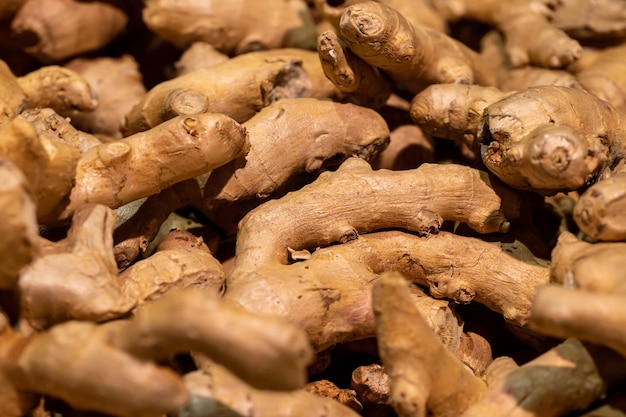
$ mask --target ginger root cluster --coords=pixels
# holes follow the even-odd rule
[[[273,0],[269,1],[115,0],[7,0],[0,3],[0,347],[0,417],[208,417],[217,416],[296,417],[494,417],[626,416],[626,287],[622,270],[626,257],[626,5],[623,0]]]

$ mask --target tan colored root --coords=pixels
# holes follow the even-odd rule
[[[200,41],[196,41],[189,45],[175,63],[176,76],[180,76],[196,70],[220,64],[231,58],[229,56],[219,51],[211,43]]]
[[[608,293],[626,293],[626,283],[623,278],[622,266],[626,255],[626,243],[621,242],[599,243],[590,243],[578,240],[572,233],[564,232],[559,235],[558,242],[552,252],[551,265],[551,281],[572,288],[580,288],[591,292]]]
[[[410,124],[405,124],[397,127],[390,132],[390,141],[388,146],[371,160],[371,164],[374,169],[379,169],[402,170],[416,168],[423,163],[431,163],[435,161],[434,153],[435,143],[433,138],[426,134],[417,126]]]
[[[226,163],[248,151],[247,133],[238,123],[225,115],[207,113],[194,116],[181,116],[164,123],[148,131],[139,133],[118,141],[100,145],[91,149],[81,157],[78,163],[75,183],[70,196],[70,202],[63,212],[62,217],[68,217],[76,208],[89,203],[100,203],[115,208],[137,199],[158,193],[175,183],[198,176]]]
[[[244,383],[222,367],[213,364],[209,367],[205,367],[201,370],[185,374],[184,379],[188,390],[192,396],[190,401],[181,411],[180,416],[199,417],[206,415],[207,410],[227,416],[249,415],[253,413],[255,417],[357,417],[359,414],[333,399],[318,396],[302,389],[285,392],[274,392],[255,389]]]
[[[242,125],[249,134],[250,152],[213,171],[203,191],[204,204],[214,222],[229,234],[237,230],[237,223],[250,209],[285,189],[299,174],[313,173],[352,156],[358,156],[367,160],[388,144],[389,130],[383,118],[373,110],[350,104],[343,104],[311,98],[282,99],[270,105]],[[250,204],[241,205],[244,200],[250,200]],[[306,130],[301,129],[303,125],[309,126]]]
[[[306,383],[306,368],[314,356],[305,333],[297,327],[288,323],[281,318],[252,313],[222,302],[218,296],[208,291],[193,289],[172,291],[155,302],[144,305],[127,325],[119,327],[115,333],[115,343],[120,349],[140,358],[159,360],[166,359],[177,353],[192,350],[207,356],[212,360],[223,365],[250,384],[260,389],[277,390],[289,390],[301,387]],[[215,320],[206,320],[211,316]]]
[[[28,180],[37,208],[37,218],[44,224],[55,220],[64,205],[72,186],[80,153],[78,149],[59,140],[55,136],[39,132],[35,125],[18,116],[0,127],[0,134],[3,138],[0,148],[0,155],[14,164],[24,173]]]
[[[510,358],[502,357],[496,359],[488,371],[487,380],[488,388],[482,400],[463,413],[461,417],[495,416],[520,417],[554,417],[585,409],[604,394],[606,387],[590,354],[580,342],[574,339],[569,339],[520,367]]]
[[[574,208],[573,218],[580,230],[593,239],[604,241],[626,241],[626,223],[624,218],[626,199],[626,173],[620,173],[612,177],[598,181],[582,193]]]
[[[185,231],[171,231],[161,242],[157,251],[147,258],[137,262],[119,274],[118,278],[124,298],[136,301],[136,309],[159,298],[172,289],[181,288],[197,288],[217,294],[223,291],[225,282],[223,269],[218,260],[213,257],[203,240]]]
[[[359,366],[351,373],[351,388],[355,390],[360,401],[366,406],[374,404],[389,404],[389,377],[382,365],[374,363],[370,365]]]
[[[51,108],[38,108],[34,109],[28,109],[21,112],[18,118],[23,118],[32,124],[35,128],[39,136],[47,137],[52,143],[61,142],[79,151],[81,155],[91,148],[104,143],[98,137],[76,129],[67,118],[60,115]]]
[[[442,345],[410,299],[406,281],[400,273],[386,273],[373,285],[373,307],[376,319],[377,337],[381,360],[389,376],[391,403],[400,416],[457,416],[482,397],[485,387],[484,382],[470,373],[454,355]]]
[[[622,355],[626,357],[626,315],[624,298],[623,294],[597,293],[581,289],[569,289],[554,285],[549,285],[538,288],[531,311],[530,328],[540,333],[560,338],[575,337],[581,340],[603,345],[613,349]]]
[[[622,149],[623,130],[620,113],[609,104],[587,92],[570,88],[550,86],[537,86],[509,96],[487,107],[482,126],[478,133],[479,138],[486,146],[481,155],[487,168],[508,184],[516,188],[529,189],[542,193],[553,194],[558,191],[576,190],[610,168],[609,163]]]
[[[551,21],[554,26],[560,28],[574,38],[584,43],[597,42],[608,44],[618,43],[626,39],[626,8],[621,0],[564,0],[559,2],[551,17]]]
[[[397,83],[414,95],[431,84],[449,83],[493,85],[495,81],[485,65],[481,61],[479,55],[461,43],[442,33],[423,27],[414,27],[400,14],[394,9],[381,3],[368,0],[348,7],[342,13],[339,30],[340,38],[352,52],[371,65],[381,69]]]
[[[426,88],[414,97],[411,102],[410,113],[412,119],[423,131],[432,136],[454,140],[465,145],[474,152],[478,152],[480,143],[476,139],[477,133],[481,126],[485,109],[490,105],[512,94],[493,87],[486,87],[475,85],[445,84],[436,84]]]
[[[55,65],[49,65],[40,68],[18,78],[18,82],[26,95],[29,106],[34,108],[43,107],[48,107],[53,109],[58,113],[65,114],[72,110],[92,111],[97,107],[98,101],[86,79],[84,79],[81,75],[70,69]]]
[[[282,57],[274,55],[270,60],[265,54],[251,53],[238,56],[215,66],[200,69],[161,83],[149,90],[141,101],[127,114],[123,131],[126,136],[149,129],[175,116],[212,112],[225,114],[240,122],[246,121],[264,107],[281,98],[307,96],[312,88],[312,82],[303,67],[302,60],[289,55]]]
[[[379,108],[385,104],[392,92],[393,86],[386,76],[354,54],[342,44],[335,31],[329,30],[318,35],[318,53],[325,75],[343,93],[350,102],[372,108]]]
[[[319,396],[332,399],[358,412],[362,411],[363,407],[361,403],[358,401],[356,392],[351,389],[342,389],[329,380],[318,380],[309,383],[304,386],[304,390]]]
[[[197,41],[207,42],[221,52],[231,56],[259,50],[272,49],[288,46],[297,39],[310,33],[314,36],[314,28],[305,2],[301,0],[270,0],[262,4],[244,2],[240,0],[226,3],[215,0],[198,3],[192,0],[177,1],[167,0],[147,0],[143,10],[143,19],[149,29],[162,38],[182,49]]]
[[[128,18],[123,11],[104,2],[84,2],[73,0],[26,0],[11,22],[11,29],[18,43],[22,45],[24,50],[42,62],[48,63],[57,62],[69,57],[83,53],[98,50],[117,37],[127,24]]]
[[[67,114],[71,119],[73,125],[80,129],[88,132],[108,135],[118,139],[122,137],[121,129],[124,122],[125,115],[142,99],[146,92],[138,64],[132,56],[124,55],[118,58],[103,57],[90,59],[84,58],[77,58],[69,62],[64,66],[77,72],[87,81],[98,98],[98,107],[93,111],[88,112],[82,111],[73,111]]]
[[[29,193],[29,184],[21,171],[7,160],[0,159],[0,209],[4,217],[0,229],[0,234],[5,237],[0,245],[0,252],[2,256],[0,263],[0,289],[12,289],[17,286],[20,270],[31,262],[36,253],[36,246],[38,235],[38,225],[35,210],[35,205]]]
[[[481,233],[507,231],[509,224],[501,210],[502,200],[489,186],[486,178],[478,171],[465,166],[425,164],[414,170],[398,171],[372,170],[368,163],[358,158],[350,158],[336,171],[322,173],[318,179],[296,192],[291,193],[278,200],[268,201],[263,207],[248,214],[242,221],[237,245],[238,267],[250,266],[267,262],[288,263],[288,247],[299,249],[323,246],[336,242],[345,242],[357,237],[359,233],[381,228],[400,228],[424,234],[438,230],[445,219],[463,222]],[[265,226],[270,219],[283,219],[275,224],[272,232],[269,236]],[[255,243],[259,234],[263,235],[264,245],[260,247]]]
[[[120,317],[130,311],[135,306],[135,301],[122,296],[120,284],[117,279],[117,267],[113,254],[112,232],[115,220],[112,210],[100,205],[86,205],[77,210],[72,219],[72,225],[66,238],[58,242],[51,242],[41,247],[39,256],[21,271],[19,283],[21,310],[21,319],[34,329],[44,329],[61,322],[74,319],[101,322]]]
[[[8,66],[5,61],[0,60],[0,125],[4,124],[12,119],[16,116],[27,106],[26,97],[18,82],[16,77]]]

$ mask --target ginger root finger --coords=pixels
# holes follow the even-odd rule
[[[226,3],[217,0],[198,2],[191,0],[149,0],[144,2],[143,19],[148,28],[162,38],[182,49],[197,41],[210,43],[221,52],[231,56],[244,54],[253,51],[278,48],[286,46],[297,37],[298,32],[308,33],[313,30],[306,3],[301,0],[269,0],[265,3],[247,3],[237,0]]]
[[[38,227],[35,204],[29,192],[29,186],[22,172],[10,162],[4,159],[0,159],[0,211],[5,217],[0,226],[0,233],[5,236],[0,247],[0,253],[3,254],[0,263],[0,289],[14,289],[18,282],[20,270],[31,262],[36,253],[36,247],[38,235]]]
[[[226,163],[248,151],[248,138],[245,129],[232,119],[222,114],[207,113],[193,116],[181,116],[163,123],[149,131],[141,132],[121,140],[100,145],[91,149],[82,156],[78,163],[75,184],[70,195],[70,201],[60,218],[67,218],[76,208],[89,203],[97,203],[116,208],[131,201],[157,193],[175,183],[198,176]]]
[[[450,83],[494,85],[496,81],[480,60],[479,55],[463,44],[442,33],[423,27],[413,26],[396,10],[384,4],[372,1],[366,1],[345,8],[342,14],[339,27],[340,37],[352,52],[371,65],[384,71],[393,80],[409,92],[415,94],[431,84]]]
[[[597,293],[581,289],[569,289],[554,285],[549,285],[538,288],[531,310],[529,325],[532,330],[544,334],[560,338],[575,337],[581,340],[603,345],[613,349],[622,355],[626,356],[626,311],[624,294]]]
[[[73,0],[26,0],[14,17],[11,23],[11,30],[18,44],[23,45],[24,51],[45,63],[57,62],[69,57],[83,53],[97,50],[106,45],[119,35],[126,26],[128,18],[122,10],[107,3],[98,1],[90,2],[85,2]]]
[[[626,294],[626,285],[622,269],[623,262],[626,256],[626,243],[622,242],[592,243],[581,241],[570,232],[562,232],[559,236],[556,245],[552,251],[552,255],[550,268],[551,272],[551,282],[556,283],[572,288],[578,288],[594,292],[603,293]]]
[[[222,63],[230,59],[228,55],[218,51],[211,43],[200,41],[195,41],[187,47],[180,57],[175,63],[176,76],[180,76],[199,69],[208,67]]]
[[[371,66],[353,53],[343,45],[336,32],[329,30],[318,35],[318,50],[319,58],[326,76],[353,103],[373,108],[382,107],[391,95],[393,86],[388,78],[377,69]]]
[[[457,416],[482,397],[485,389],[485,383],[474,375],[448,350],[444,347],[410,300],[407,282],[400,273],[385,273],[374,285],[372,299],[376,322],[378,346],[382,362],[389,376],[390,392],[390,402],[401,417],[430,415],[438,417],[448,417]]]
[[[229,417],[254,415],[256,417],[358,417],[358,413],[333,399],[322,397],[300,389],[284,392],[277,392],[255,389],[237,378],[228,370],[216,364],[212,364],[198,371],[188,373],[183,377],[188,390],[191,394],[191,399],[188,404],[179,411],[178,417],[207,417],[207,411]]]
[[[509,96],[488,106],[478,136],[483,144],[482,159],[487,168],[505,182],[514,187],[549,194],[561,191],[578,189],[611,168],[610,163],[623,148],[622,139],[624,131],[620,114],[614,107],[589,93],[576,89],[552,86],[537,86]]]
[[[373,110],[347,103],[343,104],[312,98],[281,99],[263,109],[242,125],[248,132],[250,144],[249,153],[213,170],[204,188],[203,195],[204,204],[210,218],[221,228],[231,234],[236,230],[238,222],[248,210],[238,208],[243,200],[250,200],[250,205],[257,205],[277,193],[284,192],[286,185],[300,174],[317,172],[332,163],[336,164],[351,156],[357,156],[368,159],[386,146],[389,139],[389,130],[384,119]],[[309,126],[305,131],[301,126]]]
[[[622,172],[614,176],[600,180],[584,191],[574,207],[573,218],[580,230],[593,239],[604,241],[626,241],[626,223],[624,218],[626,199],[626,173]]]
[[[55,65],[49,65],[40,68],[18,78],[18,82],[26,95],[30,107],[36,108],[41,107],[48,107],[53,109],[58,113],[65,114],[71,110],[93,111],[97,106],[98,102],[94,93],[87,81],[78,73],[70,69]]]
[[[205,290],[187,289],[170,292],[154,302],[145,304],[126,325],[118,328],[115,337],[115,343],[120,349],[140,358],[162,360],[181,352],[192,350],[205,355],[228,368],[248,383],[259,388],[273,390],[289,390],[301,387],[305,384],[307,365],[313,360],[313,352],[305,333],[297,327],[280,318],[256,314],[225,303],[215,294]]]
[[[3,359],[3,367],[13,386],[22,392],[35,392],[62,399],[75,409],[97,411],[121,417],[154,417],[173,411],[187,402],[190,396],[177,373],[148,361],[140,360],[120,350],[115,346],[110,328],[122,323],[116,321],[103,326],[86,322],[72,321],[58,325],[43,333],[37,333],[28,338],[22,336],[15,341],[10,352]]]
[[[131,55],[124,55],[118,58],[102,57],[90,59],[86,58],[77,58],[65,64],[65,67],[77,72],[87,81],[98,98],[98,107],[92,111],[72,111],[66,114],[70,117],[73,125],[83,131],[108,135],[117,139],[122,137],[121,131],[125,116],[143,97],[146,93],[138,63]]]
[[[21,313],[21,319],[34,329],[43,329],[60,322],[74,319],[101,322],[120,317],[129,312],[135,304],[134,300],[123,297],[117,278],[117,266],[114,258],[112,233],[115,220],[113,210],[101,205],[86,205],[77,210],[72,219],[72,225],[66,238],[54,243],[50,243],[40,248],[40,255],[31,263],[22,269],[19,282]]]
[[[125,136],[149,129],[175,116],[209,112],[220,113],[230,116],[238,122],[244,122],[270,103],[281,98],[308,95],[312,87],[310,79],[303,67],[302,60],[289,55],[268,58],[263,54],[250,53],[235,57],[215,66],[200,69],[160,83],[149,90],[141,101],[134,106],[126,116],[123,131]]]
[[[509,358],[504,356],[496,359],[487,371],[487,391],[482,399],[460,416],[464,417],[492,416],[497,417],[554,417],[585,409],[604,394],[606,387],[600,375],[593,358],[579,340],[569,339],[554,348],[519,367]]]
[[[481,233],[507,231],[509,224],[502,211],[502,200],[487,183],[479,171],[459,165],[424,164],[413,170],[400,171],[372,170],[368,163],[358,158],[349,158],[335,172],[324,172],[312,183],[277,200],[268,201],[245,216],[240,225],[235,265],[250,266],[267,262],[287,263],[289,254],[286,248],[300,249],[327,245],[334,242],[343,242],[356,238],[358,233],[381,228],[400,228],[421,233],[429,233],[439,229],[443,220],[455,220],[463,222]],[[269,236],[265,226],[270,219],[282,219],[280,224],[274,224],[274,229]],[[257,236],[263,234],[264,245],[259,246]]]

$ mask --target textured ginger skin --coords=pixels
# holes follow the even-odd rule
[[[143,20],[152,31],[181,49],[186,49],[192,42],[201,41],[210,43],[218,50],[228,55],[238,55],[256,50],[277,48],[288,46],[289,36],[295,36],[293,32],[305,30],[309,22],[302,17],[308,14],[306,3],[301,0],[270,0],[262,4],[253,2],[237,1],[222,2],[217,0],[200,2],[189,0],[147,0],[143,12]]]
[[[251,53],[238,56],[220,64],[200,69],[161,83],[149,90],[141,101],[127,114],[123,131],[126,136],[149,129],[177,115],[211,112],[226,114],[239,122],[247,120],[262,108],[279,98],[307,96],[311,89],[311,81],[303,68],[302,61],[288,55],[284,57],[276,56],[270,57],[260,54]]]
[[[482,399],[460,416],[464,417],[492,416],[497,417],[554,417],[585,409],[604,394],[606,387],[590,354],[580,342],[574,339],[569,339],[520,367],[507,357],[496,358],[487,373],[487,391]]]
[[[6,237],[0,245],[0,251],[3,255],[0,265],[0,289],[14,289],[18,282],[19,272],[22,268],[31,262],[36,253],[36,245],[38,237],[38,228],[35,205],[29,193],[29,186],[27,180],[21,171],[7,160],[0,159],[0,209],[3,214],[4,219],[0,227],[0,233]]]
[[[576,39],[583,41],[615,43],[615,41],[622,42],[626,37],[626,5],[620,0],[561,0],[555,9],[551,20],[553,25],[563,30]]]
[[[26,0],[14,17],[11,23],[12,32],[25,51],[42,62],[50,63],[57,62],[69,57],[99,49],[107,44],[120,34],[127,24],[128,18],[122,10],[104,2],[84,2],[73,0]]]
[[[204,204],[211,218],[227,233],[235,233],[238,222],[251,207],[237,209],[245,199],[257,204],[283,189],[287,183],[299,174],[317,172],[331,162],[335,163],[350,156],[358,156],[367,160],[388,144],[389,130],[384,119],[375,111],[348,103],[344,104],[312,98],[281,99],[263,109],[243,124],[249,135],[250,149],[248,153],[214,170],[204,188],[203,195]],[[226,219],[221,219],[220,212],[226,214]],[[303,131],[302,126],[308,126]]]
[[[558,191],[576,190],[609,170],[609,164],[623,149],[624,128],[621,114],[610,104],[584,91],[565,87],[537,86],[509,96],[488,106],[478,136],[483,144],[482,159],[487,168],[508,184],[516,188],[533,190],[541,193],[552,194]]]
[[[390,96],[393,88],[389,79],[377,69],[368,64],[345,47],[334,30],[328,30],[321,33],[318,37],[318,54],[324,73],[351,102],[373,108],[378,108],[384,105]]]
[[[29,106],[34,108],[43,107],[49,107],[54,109],[58,113],[66,113],[72,110],[92,111],[97,107],[98,103],[88,82],[81,75],[70,69],[55,65],[47,65],[18,78],[18,83],[26,95]]]
[[[185,407],[180,415],[192,417],[201,417],[210,412],[226,416],[284,417],[357,417],[359,414],[336,400],[319,396],[302,389],[293,390],[288,392],[276,392],[254,389],[237,378],[221,366],[211,364],[198,371],[187,373],[184,378],[188,391],[192,394],[191,400]]]
[[[131,310],[136,302],[123,296],[117,278],[117,267],[113,253],[113,245],[112,232],[115,221],[113,210],[101,205],[86,205],[77,210],[72,219],[72,225],[66,238],[54,243],[40,244],[39,255],[34,261],[22,269],[19,282],[21,311],[21,319],[34,329],[45,329],[57,323],[73,319],[100,322],[120,317]],[[48,295],[55,294],[54,298]]]
[[[387,75],[410,93],[416,94],[430,84],[447,83],[494,85],[495,80],[476,52],[461,43],[442,33],[423,27],[414,27],[397,11],[383,4],[371,0],[347,7],[342,14],[339,29],[340,37],[352,52],[371,65],[385,71]]]
[[[0,155],[9,160],[21,170],[27,178],[37,207],[37,217],[42,223],[53,222],[57,217],[65,202],[73,184],[73,180],[80,155],[79,150],[73,146],[63,142],[56,137],[40,132],[36,126],[24,117],[18,116],[0,127],[0,134],[3,138],[0,148]]]
[[[626,241],[626,224],[624,217],[626,201],[626,174],[622,168],[619,173],[612,177],[600,180],[582,193],[574,208],[573,217],[580,230],[593,239],[604,241]]]
[[[372,299],[376,322],[376,329],[379,351],[382,362],[389,376],[390,394],[390,402],[400,417],[423,417],[430,415],[437,417],[450,417],[457,416],[482,397],[485,389],[484,382],[467,370],[460,360],[444,347],[410,300],[407,283],[403,276],[397,272],[384,274],[374,285]]]
[[[163,123],[149,131],[141,132],[118,141],[103,144],[89,150],[79,159],[76,171],[75,184],[70,195],[70,202],[60,217],[67,217],[79,206],[90,203],[97,203],[116,208],[134,200],[157,193],[175,183],[198,176],[226,163],[246,152],[248,148],[247,134],[240,124],[223,114],[206,113],[193,116],[180,116]]]
[[[104,57],[90,59],[84,58],[77,58],[67,63],[65,67],[75,71],[85,79],[98,97],[98,104],[95,110],[87,112],[83,111],[73,111],[66,115],[70,116],[73,125],[77,128],[87,132],[104,134],[118,139],[122,137],[121,129],[124,122],[125,115],[142,99],[146,92],[138,64],[132,56],[125,55],[118,58]]]
[[[211,43],[200,41],[196,41],[189,45],[181,55],[179,59],[175,63],[176,76],[180,76],[199,69],[223,63],[231,58],[227,55],[219,51]]]

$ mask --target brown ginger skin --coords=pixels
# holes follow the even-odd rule
[[[76,171],[75,184],[70,195],[70,201],[60,217],[66,218],[76,209],[82,205],[92,203],[104,204],[115,209],[131,201],[157,193],[175,183],[201,175],[245,153],[248,148],[247,134],[241,125],[223,114],[206,113],[193,116],[179,116],[145,132],[141,132],[121,140],[103,144],[93,148],[80,157]]]
[[[487,390],[483,398],[464,413],[462,417],[494,416],[521,417],[554,417],[585,409],[604,394],[606,387],[593,358],[580,341],[573,339],[568,340],[519,367],[511,358],[503,356],[495,359],[486,374]]]
[[[371,65],[384,71],[388,76],[411,94],[416,94],[430,84],[449,83],[493,85],[495,80],[481,61],[479,55],[466,46],[442,33],[423,27],[414,27],[399,13],[394,9],[381,3],[370,1],[366,1],[347,7],[342,14],[339,29],[340,38],[352,52]]]
[[[21,110],[27,107],[26,96],[11,69],[6,63],[5,61],[0,60],[0,125],[4,124],[19,114]]]
[[[459,359],[444,347],[410,300],[406,281],[400,273],[385,273],[374,285],[372,299],[376,321],[378,346],[382,362],[389,376],[390,394],[390,402],[400,417],[432,415],[442,417],[459,415],[482,397],[485,389],[484,382],[467,370]]]
[[[210,43],[202,41],[195,41],[187,47],[180,57],[175,63],[176,76],[180,76],[193,71],[222,63],[230,59],[228,55],[219,51]]]
[[[621,43],[626,37],[626,8],[622,0],[563,0],[558,2],[551,17],[552,24],[583,43],[596,43],[605,45],[610,44]]]
[[[239,122],[247,120],[262,108],[279,98],[307,96],[312,88],[311,82],[302,64],[302,60],[288,55],[284,57],[276,56],[270,59],[261,54],[244,54],[214,66],[203,68],[158,84],[147,92],[143,99],[127,114],[123,131],[125,136],[146,130],[178,115],[188,115],[209,112],[221,113],[229,116]]]
[[[105,46],[118,36],[127,24],[128,18],[122,10],[107,3],[98,1],[90,2],[85,2],[73,0],[26,0],[14,17],[11,23],[11,30],[17,41],[27,53],[46,63],[53,63],[83,53],[97,50]]]
[[[219,51],[231,56],[259,50],[271,49],[289,46],[298,39],[298,32],[315,34],[306,3],[301,0],[270,0],[264,3],[248,3],[238,0],[226,3],[215,0],[200,2],[189,0],[180,1],[164,0],[149,0],[144,3],[143,20],[151,31],[181,49],[185,49],[194,42],[199,41],[210,43]]]
[[[316,172],[351,156],[357,156],[368,160],[388,143],[389,131],[385,120],[375,111],[351,104],[344,104],[312,98],[281,99],[263,109],[243,125],[249,134],[250,148],[248,153],[214,170],[204,188],[203,195],[204,204],[214,222],[230,235],[236,231],[237,223],[249,209],[285,189],[299,174]],[[305,131],[301,126],[308,126]]]

